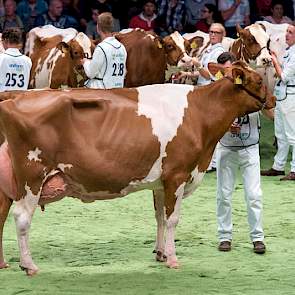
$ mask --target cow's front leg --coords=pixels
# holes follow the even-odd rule
[[[178,224],[180,215],[180,209],[183,196],[184,192],[185,182],[184,182],[177,186],[167,181],[165,186],[165,199],[164,204],[166,211],[166,237],[165,250],[165,254],[167,258],[167,262],[166,263],[168,267],[173,268],[178,268],[179,266],[177,259],[175,247],[175,233],[176,225]]]
[[[22,199],[16,202],[15,207],[13,211],[14,217],[15,219],[18,242],[20,253],[20,268],[26,271],[27,275],[32,276],[38,272],[38,267],[34,263],[32,259],[29,247],[29,231],[33,214],[38,204],[39,196],[35,195],[31,192],[30,188],[26,186],[26,190],[27,192],[26,196]]]
[[[12,203],[12,200],[10,199],[5,195],[4,195],[2,191],[0,189],[0,269],[6,268],[10,266],[5,262],[4,258],[3,247],[3,228]]]
[[[157,233],[155,246],[156,260],[161,262],[166,261],[166,256],[164,255],[165,245],[165,229],[164,208],[164,191],[162,190],[155,190],[157,191],[153,191],[155,215],[157,224]]]

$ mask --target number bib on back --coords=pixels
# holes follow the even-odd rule
[[[26,56],[22,55],[18,50],[13,48],[10,48],[0,55],[0,69],[1,67],[0,76],[0,91],[19,90],[26,90],[28,86],[29,80],[30,75],[31,63],[30,59]]]
[[[120,88],[124,86],[124,80],[126,73],[126,61],[127,55],[125,47],[115,39],[111,41],[110,40],[101,43],[98,45],[104,53],[106,58],[106,68],[104,74],[103,72],[103,77],[98,77],[101,78],[105,89],[114,88]]]

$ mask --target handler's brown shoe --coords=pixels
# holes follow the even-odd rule
[[[264,245],[263,241],[257,241],[253,242],[253,247],[254,245],[253,249],[254,253],[259,254],[264,254],[266,250],[265,243]]]
[[[272,168],[268,170],[263,170],[259,173],[263,176],[276,176],[285,175],[285,172],[283,171],[277,170]]]
[[[282,178],[279,179],[282,181],[289,180],[293,180],[294,182],[295,178],[295,172],[290,172],[288,175]]]
[[[229,241],[224,241],[220,242],[220,243],[218,247],[219,252],[220,251],[227,252],[231,250],[231,242]]]

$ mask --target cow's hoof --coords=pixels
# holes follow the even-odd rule
[[[156,257],[156,261],[163,262],[164,262],[168,259],[167,258],[164,254],[163,252],[159,251],[157,251]]]
[[[8,264],[5,262],[1,262],[0,265],[0,269],[2,269],[9,268],[9,264]]]
[[[176,269],[180,268],[180,265],[177,260],[167,261],[166,263],[167,267],[172,269]]]
[[[25,271],[27,276],[33,276],[37,274],[39,269],[36,267],[32,268],[28,268],[20,265],[19,268],[20,266],[21,270]]]

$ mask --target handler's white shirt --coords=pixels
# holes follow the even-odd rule
[[[126,65],[127,53],[125,48],[123,44],[113,37],[108,37],[98,44],[94,51],[92,60],[87,60],[84,64],[84,69],[86,74],[89,79],[85,84],[86,87],[93,88],[107,89],[114,88],[122,88],[124,85],[124,80],[126,73]]]
[[[7,48],[0,56],[0,91],[21,90],[26,90],[28,87],[30,76],[30,72],[32,65],[31,59],[23,54],[16,48]]]

